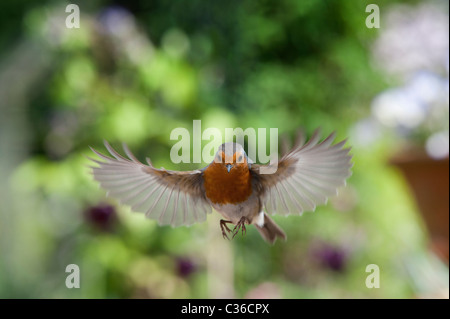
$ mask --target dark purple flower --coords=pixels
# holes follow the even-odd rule
[[[191,259],[184,257],[180,257],[176,259],[176,262],[177,272],[179,276],[185,278],[189,277],[192,273],[196,271],[196,266],[191,260]]]
[[[101,204],[89,207],[85,212],[85,216],[86,222],[98,229],[105,231],[112,231],[115,226],[117,222],[117,216],[115,208],[113,206],[106,204]]]
[[[315,248],[314,255],[319,262],[323,267],[337,272],[341,272],[345,271],[346,266],[347,262],[347,253],[342,248],[332,245],[328,244],[324,244],[319,247]]]

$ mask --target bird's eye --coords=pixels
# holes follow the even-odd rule
[[[244,156],[240,155],[237,162],[240,163],[242,163],[243,157]]]
[[[222,158],[221,154],[218,154],[216,158],[217,160],[217,162],[222,162]]]

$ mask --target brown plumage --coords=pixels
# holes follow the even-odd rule
[[[203,174],[204,186],[206,192],[206,196],[213,204],[231,204],[243,202],[248,199],[252,192],[251,177],[246,159],[244,163],[236,164],[228,173],[226,166],[221,162],[213,162],[204,170]]]
[[[233,237],[240,231],[245,234],[246,226],[253,223],[265,240],[273,244],[277,237],[286,239],[286,235],[269,216],[269,214],[287,215],[292,214],[301,214],[305,211],[314,211],[317,205],[326,203],[328,197],[336,194],[338,187],[345,184],[345,180],[351,175],[350,169],[352,165],[350,161],[349,148],[343,148],[345,141],[332,145],[335,136],[334,132],[319,144],[319,134],[317,130],[306,145],[302,134],[299,138],[297,144],[276,163],[277,171],[272,174],[262,174],[261,168],[271,168],[267,165],[249,164],[247,156],[241,145],[233,143],[226,143],[220,146],[213,162],[203,169],[183,172],[154,168],[148,159],[148,166],[138,161],[124,144],[124,149],[129,159],[120,155],[105,141],[105,145],[113,158],[104,155],[92,149],[103,161],[91,160],[100,165],[92,168],[94,177],[110,195],[117,198],[120,202],[131,206],[132,210],[146,213],[147,217],[157,220],[162,225],[169,224],[173,226],[188,225],[205,220],[212,207],[225,218],[220,223],[223,236],[227,238],[230,231]],[[234,230],[229,229],[227,224],[235,224]]]

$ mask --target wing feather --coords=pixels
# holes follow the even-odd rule
[[[351,155],[349,155],[350,148],[343,148],[347,140],[332,145],[337,135],[333,132],[320,143],[320,131],[316,129],[309,141],[305,142],[304,134],[299,134],[294,148],[284,155],[277,164],[277,171],[273,174],[260,174],[260,170],[263,165],[251,165],[250,169],[254,180],[254,185],[262,199],[267,212],[271,214],[287,215],[292,214],[301,214],[305,211],[314,211],[317,205],[325,204],[330,196],[336,195],[339,187],[345,185],[347,179],[351,174]]]
[[[91,166],[94,177],[99,183],[101,187],[107,191],[107,195],[117,198],[119,202],[130,206],[132,210],[145,213],[146,217],[157,220],[159,224],[176,226],[187,225],[206,220],[206,215],[211,212],[211,208],[205,197],[203,185],[202,171],[198,170],[180,172],[153,168],[150,159],[146,159],[149,165],[143,164],[135,157],[126,144],[122,144],[126,157],[122,156],[105,141],[105,146],[111,156],[107,156],[92,148],[91,149],[101,160],[88,158],[99,166]]]

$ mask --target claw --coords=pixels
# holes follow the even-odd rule
[[[226,239],[230,240],[227,234],[226,235],[226,230],[229,234],[231,231],[226,224],[228,223],[232,223],[231,221],[225,220],[220,220],[220,225],[222,232],[223,238]]]
[[[235,226],[233,229],[233,234],[232,238],[234,238],[239,232],[240,229],[243,236],[245,232],[246,234],[246,225],[245,227],[246,218],[244,217],[243,216]]]
[[[223,238],[229,240],[230,240],[226,233],[223,231],[222,232]]]

